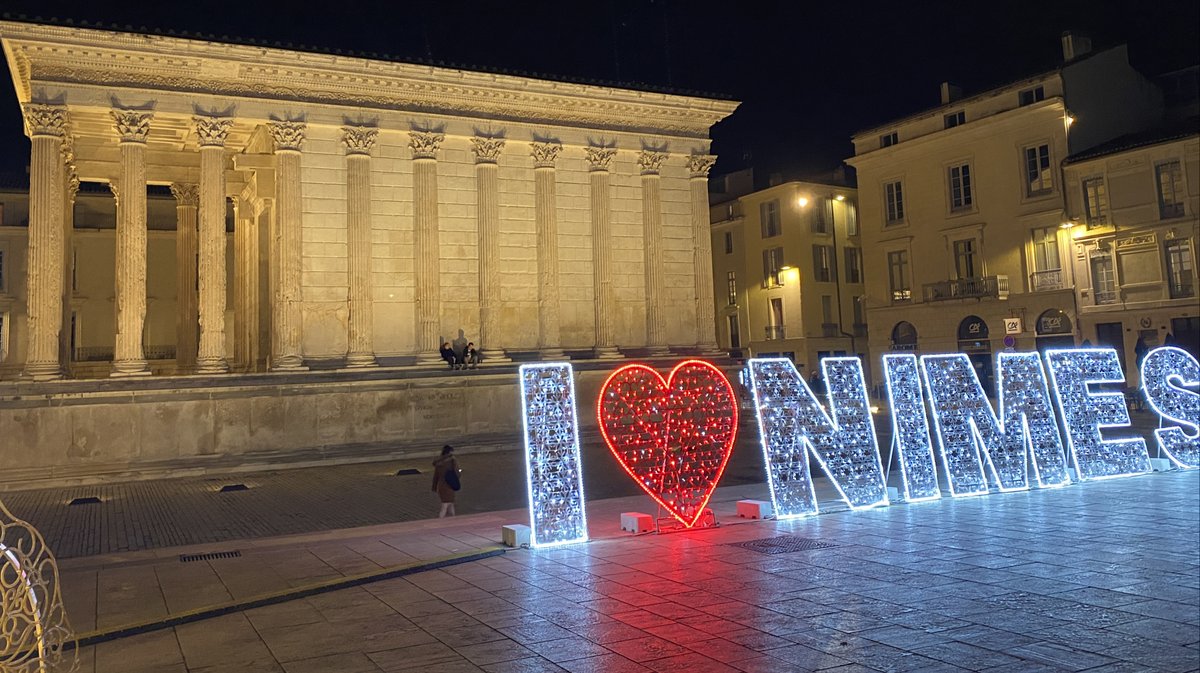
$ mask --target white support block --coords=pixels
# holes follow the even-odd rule
[[[900,499],[900,493],[897,487],[887,486],[887,494],[889,502],[898,502]]]
[[[742,518],[759,519],[764,519],[774,515],[772,504],[766,501],[752,500],[739,500],[736,507],[737,516]]]
[[[1172,461],[1166,458],[1151,458],[1150,461],[1153,471],[1158,472],[1163,472],[1172,470],[1174,467]]]
[[[641,533],[655,530],[654,518],[651,515],[637,512],[627,512],[621,514],[621,530],[628,531],[634,533]]]
[[[514,524],[502,526],[502,541],[506,546],[516,548],[529,546],[531,542],[531,529],[526,525]]]

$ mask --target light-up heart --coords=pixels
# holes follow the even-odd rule
[[[656,371],[645,365],[632,364],[616,370],[602,386],[597,406],[598,420],[607,445],[622,466],[651,497],[686,527],[693,527],[700,518],[728,462],[737,433],[737,402],[733,389],[724,374],[709,362],[689,359],[677,365],[666,380]]]

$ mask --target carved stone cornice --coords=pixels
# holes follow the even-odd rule
[[[412,151],[414,159],[435,159],[441,144],[445,138],[444,134],[436,132],[426,131],[410,131],[410,147]]]
[[[697,154],[693,154],[688,156],[686,160],[689,171],[692,177],[707,177],[716,160],[716,156]]]
[[[199,198],[199,185],[186,183],[171,183],[170,189],[179,206],[198,206]]]
[[[150,128],[150,121],[153,116],[152,112],[133,110],[114,109],[110,112],[114,122],[114,126],[122,143],[136,143],[145,144]]]
[[[590,171],[607,171],[612,159],[616,154],[618,150],[614,147],[605,147],[589,146],[584,148]]]
[[[285,121],[273,121],[268,123],[268,129],[275,143],[275,151],[300,151],[306,136],[306,126],[303,122]]]
[[[75,199],[80,187],[80,179],[73,169],[68,176],[66,187],[67,199],[73,202]]]
[[[23,106],[24,117],[31,137],[38,135],[61,136],[65,134],[68,118],[65,106],[28,103]]]
[[[343,133],[342,142],[348,155],[370,155],[378,136],[378,129],[373,127],[363,127],[349,126],[342,128]]]
[[[638,156],[637,162],[643,175],[655,175],[659,174],[661,166],[668,156],[666,152],[659,152],[651,150],[642,150]]]
[[[558,155],[562,149],[562,144],[555,142],[531,142],[530,147],[535,167],[540,168],[553,168]]]
[[[200,147],[211,146],[224,147],[232,122],[231,118],[195,116],[192,121]]]
[[[476,136],[471,138],[472,150],[475,156],[476,163],[497,163],[501,151],[505,144],[505,138],[485,137]]]
[[[14,63],[14,78],[20,99],[26,100],[35,86],[82,84],[222,97],[248,97],[359,108],[420,111],[424,114],[480,118],[707,139],[709,128],[738,107],[733,101],[541,80],[531,77],[477,72],[343,56],[333,57],[258,46],[224,44],[156,35],[149,49],[143,36],[93,29],[3,22],[6,51]]]

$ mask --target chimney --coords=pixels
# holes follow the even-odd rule
[[[1069,62],[1086,55],[1091,52],[1091,42],[1090,38],[1076,31],[1067,31],[1062,34],[1061,40],[1064,62]]]
[[[947,104],[959,100],[962,96],[962,91],[961,87],[956,86],[948,82],[942,82],[940,88],[941,105]]]

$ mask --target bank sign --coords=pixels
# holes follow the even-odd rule
[[[1043,488],[1151,472],[1148,442],[1130,432],[1121,362],[1110,347],[998,353],[997,410],[993,408],[966,354],[883,355],[893,441],[906,503]],[[597,422],[606,444],[626,473],[683,527],[697,525],[729,459],[737,431],[738,399],[725,375],[708,361],[690,360],[678,364],[667,378],[642,364],[622,366],[608,377],[596,400]],[[748,362],[755,413],[775,515],[784,519],[819,512],[809,461],[814,460],[851,510],[888,506],[888,491],[860,358],[836,357],[820,361],[828,396],[821,401],[788,359],[756,358]],[[546,546],[587,540],[587,529],[573,372],[568,363],[544,363],[519,368],[533,545]],[[1200,362],[1181,348],[1164,347],[1151,350],[1141,362],[1141,395],[1160,422],[1153,434],[1157,451],[1179,468],[1200,468]]]

